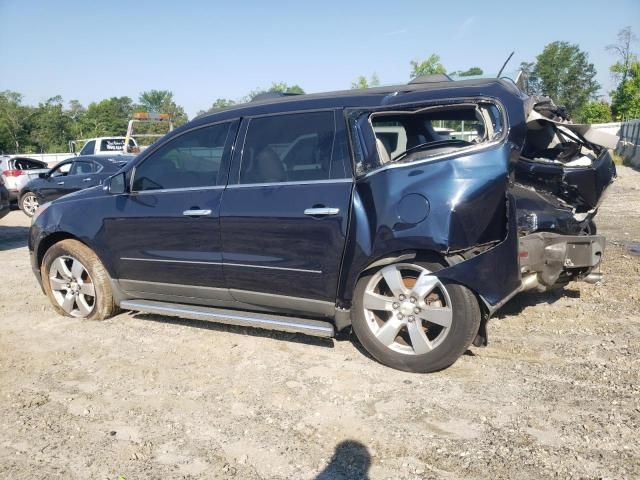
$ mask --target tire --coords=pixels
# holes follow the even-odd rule
[[[68,239],[56,243],[47,250],[41,266],[42,283],[45,291],[56,312],[61,315],[93,320],[104,320],[118,313],[119,309],[115,303],[113,297],[108,273],[95,253],[89,247],[76,240]]]
[[[28,217],[32,217],[39,206],[39,202],[36,195],[32,192],[27,192],[19,198],[18,203],[19,207]]]
[[[429,273],[439,270],[443,267],[435,263],[416,262],[411,264],[403,263],[388,265],[361,277],[356,285],[352,311],[352,326],[358,339],[367,351],[379,362],[394,369],[418,373],[426,373],[438,371],[450,366],[466,351],[479,331],[481,319],[481,312],[475,295],[462,285],[439,280]],[[399,288],[393,269],[399,272],[402,283]],[[405,299],[401,301],[397,291],[405,291]],[[396,327],[403,322],[397,336],[393,337]],[[396,282],[396,292],[389,286]],[[387,283],[387,277],[391,278],[391,283]],[[437,324],[426,319],[437,320]],[[386,299],[393,299],[390,305]]]

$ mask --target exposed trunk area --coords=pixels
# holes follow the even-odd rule
[[[564,109],[553,104],[550,100],[537,98],[531,101],[528,107],[526,141],[515,170],[516,185],[514,189],[519,212],[519,226],[522,234],[537,231],[556,231],[567,234],[594,233],[593,218],[606,190],[617,174],[609,149],[616,147],[617,137],[593,128],[589,125],[571,123]]]

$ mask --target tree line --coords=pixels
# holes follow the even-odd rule
[[[123,135],[126,131],[128,122],[133,112],[141,111],[152,112],[166,112],[171,114],[175,124],[179,125],[187,121],[187,116],[183,108],[175,103],[172,92],[161,90],[151,90],[140,93],[137,104],[128,96],[113,97],[89,104],[86,108],[77,100],[71,100],[66,107],[61,96],[54,96],[36,106],[23,105],[23,96],[19,92],[7,91],[0,92],[0,151],[4,153],[32,153],[68,151],[69,141],[100,136]]]
[[[185,123],[188,119],[183,107],[175,103],[173,93],[167,90],[150,90],[140,93],[136,103],[128,96],[114,97],[91,103],[85,108],[78,100],[71,100],[66,105],[61,96],[54,96],[36,106],[24,105],[22,94],[12,91],[0,91],[0,153],[30,153],[68,151],[68,141],[99,136],[123,135],[133,112],[141,111],[170,113],[176,126]],[[619,32],[617,42],[605,47],[615,58],[610,70],[615,86],[609,94],[611,101],[607,102],[600,94],[601,87],[595,78],[597,73],[587,54],[575,44],[559,41],[548,44],[534,60],[520,65],[527,94],[551,96],[557,104],[565,106],[574,121],[588,123],[606,122],[640,117],[640,61],[633,49],[637,39],[631,28],[627,27]],[[410,61],[410,78],[438,73],[459,77],[482,76],[483,69],[475,65],[466,70],[449,72],[443,64],[439,55],[434,53],[424,59]],[[198,111],[198,115],[240,103],[244,103],[265,92],[294,93],[305,93],[302,87],[275,81],[268,89],[255,89],[240,99],[217,98],[207,110]],[[358,89],[379,86],[380,80],[375,72],[368,76],[360,75],[351,83],[351,88]]]

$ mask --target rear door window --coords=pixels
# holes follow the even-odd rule
[[[241,161],[239,183],[244,184],[278,183],[285,182],[303,182],[344,178],[345,172],[341,156],[334,155],[335,129],[334,115],[332,111],[276,115],[251,119],[248,124]]]
[[[31,159],[15,159],[15,168],[21,170],[27,170],[42,169],[47,168],[47,165],[43,162],[38,161]]]

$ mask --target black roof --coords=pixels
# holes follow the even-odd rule
[[[115,155],[83,155],[69,158],[67,161],[74,160],[84,160],[93,161],[101,165],[106,168],[111,169],[118,170],[124,165],[128,163],[135,158],[135,155],[113,154]]]
[[[433,99],[457,96],[463,97],[468,96],[489,95],[497,90],[510,90],[512,94],[519,89],[512,81],[494,78],[483,78],[458,81],[447,80],[422,82],[407,84],[361,89],[355,89],[309,94],[274,96],[247,103],[230,106],[196,117],[192,123],[210,122],[214,115],[222,119],[248,115],[265,114],[289,111],[320,108],[359,107],[373,107],[406,103],[412,101]]]

